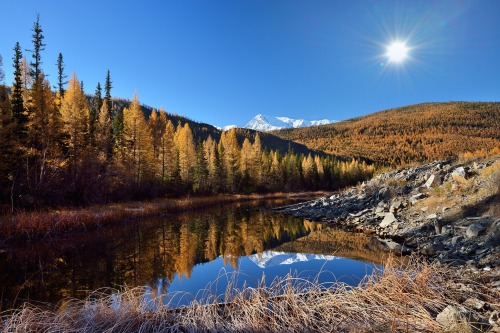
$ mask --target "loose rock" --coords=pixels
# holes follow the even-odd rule
[[[382,229],[383,228],[387,227],[396,222],[397,222],[397,220],[393,213],[390,213],[390,212],[386,214],[383,220],[379,225]]]

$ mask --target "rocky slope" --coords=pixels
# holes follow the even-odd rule
[[[456,268],[457,275],[480,278],[482,285],[500,298],[500,157],[491,157],[485,159],[460,163],[448,161],[441,161],[381,174],[358,186],[334,195],[307,202],[276,209],[284,213],[324,223],[331,226],[357,232],[373,234],[391,251],[398,253],[416,253],[439,260]],[[485,317],[493,317],[493,327],[500,329],[500,320],[497,313],[478,301],[477,306],[484,309]],[[458,286],[465,290],[470,287]]]

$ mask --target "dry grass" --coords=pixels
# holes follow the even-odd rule
[[[49,211],[20,211],[13,215],[0,217],[0,239],[37,239],[55,237],[61,234],[76,232],[82,232],[112,224],[120,223],[141,218],[164,214],[171,214],[193,209],[199,209],[224,204],[263,199],[284,199],[309,195],[316,197],[323,195],[323,191],[316,193],[298,193],[294,194],[286,193],[277,193],[262,195],[257,194],[245,195],[225,195],[202,197],[189,197],[177,199],[162,199],[146,202],[132,202],[91,207],[79,209],[65,209]]]
[[[449,305],[458,305],[461,293],[449,288],[450,270],[436,264],[427,264],[414,259],[404,266],[397,266],[389,259],[383,271],[376,271],[354,289],[341,284],[326,289],[317,283],[303,281],[289,276],[273,283],[270,287],[246,288],[239,290],[228,287],[224,299],[218,301],[216,297],[209,295],[202,301],[194,301],[187,307],[175,309],[175,304],[164,304],[164,296],[145,297],[146,290],[137,288],[108,296],[96,294],[83,301],[67,301],[57,311],[49,311],[27,305],[21,309],[3,316],[0,326],[3,332],[242,332],[437,332],[450,331],[435,320],[437,314]],[[460,327],[451,328],[451,332],[464,332],[471,331],[470,324],[462,322]],[[476,292],[474,296],[487,300],[496,299]]]

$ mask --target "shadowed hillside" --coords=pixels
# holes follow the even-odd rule
[[[279,151],[283,155],[289,151],[293,151],[298,154],[302,154],[307,155],[313,152],[308,147],[302,144],[284,139],[272,134],[244,128],[236,128],[236,133],[240,147],[246,137],[252,142],[253,142],[257,133],[259,133],[263,148],[269,150]],[[190,127],[196,142],[200,137],[205,141],[209,135],[215,140],[219,142],[222,131],[212,125],[195,121],[183,116],[166,112],[167,119],[171,121],[176,126],[180,123],[182,127],[186,122]],[[113,109],[120,110],[130,107],[131,100],[118,98],[114,98],[113,101]],[[148,119],[153,109],[153,107],[143,104],[140,106],[147,120]],[[326,155],[316,151],[315,154]]]
[[[321,150],[331,154],[352,157],[361,157],[384,164],[397,165],[448,158],[453,158],[460,154],[468,151],[489,150],[500,146],[500,102],[449,102],[447,103],[427,103],[391,109],[360,117],[328,125],[295,129],[287,129],[271,132],[279,137],[304,144],[311,149]]]

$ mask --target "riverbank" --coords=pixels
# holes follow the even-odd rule
[[[334,227],[354,232],[361,232],[376,235],[387,250],[401,254],[413,253],[427,257],[450,267],[453,274],[449,281],[449,286],[458,285],[465,291],[476,285],[493,293],[496,297],[496,302],[492,304],[480,299],[476,305],[481,311],[482,321],[492,320],[499,324],[498,319],[500,292],[500,156],[462,162],[442,161],[382,174],[365,183],[332,196],[275,209],[283,213],[305,218]],[[456,281],[465,277],[470,278],[469,282],[464,284]]]
[[[189,306],[178,309],[172,304],[164,304],[164,295],[155,295],[142,288],[138,288],[106,296],[94,294],[85,301],[69,300],[60,304],[57,309],[45,309],[28,305],[21,309],[5,315],[0,319],[0,329],[5,332],[24,331],[37,332],[41,331],[62,332],[208,332],[283,332],[444,332],[453,333],[492,332],[493,325],[483,321],[477,306],[479,299],[485,299],[484,304],[491,304],[498,300],[495,295],[474,287],[466,291],[449,287],[450,269],[437,262],[430,264],[414,259],[404,266],[394,264],[393,260],[387,260],[384,270],[378,271],[365,278],[359,286],[353,288],[338,283],[327,289],[314,282],[305,282],[290,276],[275,282],[272,286],[238,290],[229,285],[224,299],[219,301],[212,295],[201,301],[195,301]]]
[[[184,211],[205,208],[232,203],[243,202],[254,200],[280,200],[309,199],[324,196],[326,192],[305,192],[303,193],[281,193],[238,195],[221,195],[202,197],[192,197],[163,199],[141,202],[130,202],[71,209],[71,208],[54,209],[49,211],[20,211],[15,214],[0,217],[0,241],[23,240],[31,240],[53,238],[70,233],[79,233],[121,223],[125,223],[142,218],[179,213]]]

